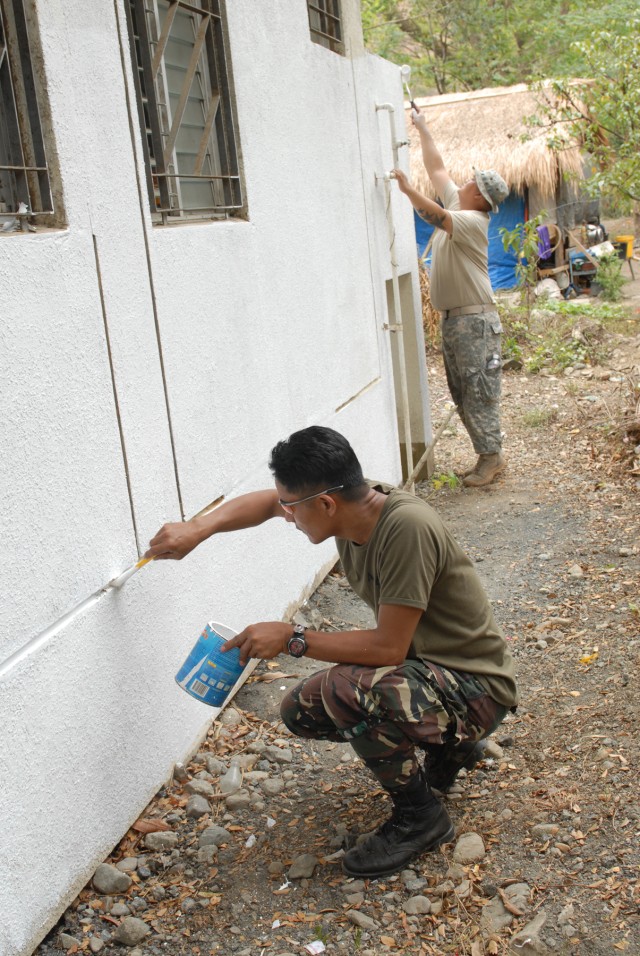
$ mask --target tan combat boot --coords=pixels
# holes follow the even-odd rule
[[[506,460],[502,452],[490,454],[483,454],[479,456],[478,461],[473,471],[463,478],[463,484],[468,487],[480,487],[491,483],[496,476],[506,468]]]

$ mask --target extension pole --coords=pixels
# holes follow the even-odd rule
[[[426,448],[423,454],[403,486],[403,490],[408,490],[413,486],[417,477],[431,452],[434,448],[439,438],[458,407],[454,405],[449,411],[444,420],[440,425],[435,434],[432,440]]]

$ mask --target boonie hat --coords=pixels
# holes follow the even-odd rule
[[[476,184],[483,197],[490,205],[493,212],[497,213],[499,204],[505,199],[509,192],[509,188],[503,178],[494,170],[479,170],[474,168],[474,175]]]

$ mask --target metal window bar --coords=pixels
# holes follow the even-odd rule
[[[0,0],[0,199],[4,204],[7,212],[15,212],[22,201],[32,214],[53,213],[53,207],[48,170],[32,64],[28,30],[23,0]]]
[[[224,216],[243,205],[229,87],[229,80],[219,0],[202,0],[201,5],[183,0],[161,0],[164,21],[160,15],[159,0],[128,0],[127,11],[139,115],[142,130],[149,199],[153,214],[164,222],[172,218],[195,214]],[[193,195],[198,183],[210,185],[210,202]],[[185,13],[190,17],[193,36],[188,42],[179,32],[185,28]],[[182,74],[179,91],[170,90],[169,71],[174,79]],[[176,61],[176,50],[181,50],[187,61]],[[199,136],[197,148],[183,145]],[[193,110],[200,112],[200,119],[195,120]],[[191,197],[187,203],[185,194],[190,188]]]
[[[307,0],[311,38],[315,42],[337,53],[344,54],[344,46],[342,36],[342,28],[339,4],[339,0]]]

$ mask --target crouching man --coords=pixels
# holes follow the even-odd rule
[[[291,689],[281,704],[282,719],[291,732],[302,737],[348,742],[392,799],[392,816],[372,835],[344,855],[343,868],[350,875],[375,879],[402,870],[417,856],[454,839],[454,828],[445,808],[433,791],[446,792],[462,767],[471,768],[482,754],[477,742],[492,733],[517,702],[513,661],[473,566],[434,511],[426,502],[389,485],[365,480],[358,459],[346,438],[330,428],[314,426],[296,432],[273,448],[269,464],[275,478],[275,490],[258,491],[234,499],[205,516],[183,523],[166,524],[152,540],[145,557],[180,559],[214,534],[252,527],[278,516],[293,524],[315,544],[334,536],[345,574],[354,591],[374,610],[377,621],[375,628],[327,634],[277,621],[251,624],[224,646],[239,646],[242,663],[250,658],[271,659],[282,653],[332,663]],[[425,752],[424,771],[416,758],[419,749]]]

